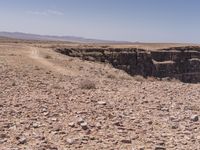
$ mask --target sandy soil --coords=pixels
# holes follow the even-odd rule
[[[85,61],[59,54],[50,49],[48,45],[43,46],[35,44],[7,43],[0,43],[0,150],[71,150],[75,149],[88,150],[148,150],[200,150],[200,123],[199,119],[200,113],[200,84],[187,84],[179,82],[156,81],[152,79],[146,80],[140,77],[131,77],[122,71],[117,70],[106,64]]]

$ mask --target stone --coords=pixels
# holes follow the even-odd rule
[[[27,143],[27,141],[26,137],[22,136],[20,136],[16,138],[18,140],[19,144],[23,144]]]
[[[0,144],[2,144],[8,141],[6,140],[8,139],[0,139]]]
[[[74,122],[70,122],[68,125],[71,127],[75,127],[75,123]]]
[[[42,108],[41,112],[43,112],[41,113],[47,112],[47,108]]]
[[[153,121],[149,120],[148,123],[150,125],[154,124],[153,123]]]
[[[127,144],[131,144],[133,142],[129,139],[122,139],[121,142]]]
[[[98,103],[97,101],[98,105],[106,105],[106,102],[104,101],[98,101]]]
[[[117,121],[112,124],[116,126],[121,126],[121,122]]]
[[[200,119],[199,118],[198,115],[192,115],[191,117],[191,121],[196,122]]]
[[[39,127],[39,123],[36,122],[32,124],[33,128],[38,128]]]
[[[135,140],[139,138],[140,137],[136,134],[132,134],[132,140]]]
[[[96,126],[98,129],[101,129],[102,125],[99,123],[97,123]]]
[[[16,86],[16,82],[14,82],[13,81],[12,86]]]
[[[195,138],[199,141],[200,141],[200,135]]]
[[[177,123],[173,123],[171,126],[172,129],[178,129],[178,127],[179,127]]]
[[[44,112],[43,115],[45,116],[49,115],[49,112]]]
[[[77,123],[78,124],[80,125],[81,123],[85,123],[84,122],[83,118],[78,118]]]
[[[79,125],[83,128],[81,129],[87,130],[88,128],[88,124],[85,122],[84,122]]]
[[[58,119],[56,118],[51,118],[52,121],[58,121]]]
[[[161,146],[157,146],[156,145],[155,150],[166,150],[166,148]]]
[[[69,138],[65,141],[70,145],[74,144],[74,140],[73,139],[69,139]]]
[[[164,107],[160,109],[162,110],[160,111],[164,111],[169,112],[169,108]]]
[[[137,149],[140,150],[145,150],[144,146],[141,146]]]

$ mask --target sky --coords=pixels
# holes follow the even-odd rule
[[[0,31],[21,32],[48,35],[65,35],[99,39],[112,40],[139,42],[151,42],[196,43],[200,43],[200,0],[0,0]]]

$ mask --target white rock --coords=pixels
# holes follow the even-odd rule
[[[71,145],[75,142],[74,141],[73,139],[67,139],[67,143]]]
[[[81,129],[87,130],[88,128],[88,124],[85,122],[84,122],[79,125],[83,128]]]
[[[31,125],[35,128],[38,128],[39,127],[39,123],[36,122]]]
[[[70,122],[68,125],[71,127],[74,127],[75,125],[75,123],[74,122]]]
[[[77,124],[81,125],[80,124],[84,122],[83,118],[79,118],[78,117]]]
[[[98,101],[97,103],[100,105],[106,105],[106,102],[104,101]]]

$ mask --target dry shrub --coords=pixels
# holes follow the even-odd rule
[[[137,75],[135,77],[134,75],[134,80],[138,81],[139,82],[144,82],[146,80],[143,76]]]
[[[122,70],[117,70],[114,72],[107,72],[107,73],[106,77],[112,79],[116,79],[127,80],[131,80],[132,78],[132,76],[131,76]]]
[[[99,47],[103,48],[109,48],[109,46],[107,45],[104,45]]]
[[[86,79],[88,80],[83,80],[80,84],[80,88],[83,89],[96,89],[96,86],[94,82],[90,80]]]
[[[125,74],[121,76],[120,75],[120,79],[125,80],[132,80],[133,78],[133,77],[126,74]]]
[[[48,59],[52,59],[52,56],[48,55],[45,55],[45,58]]]
[[[108,77],[106,78],[115,79],[117,78],[115,74],[110,73],[106,76]]]

